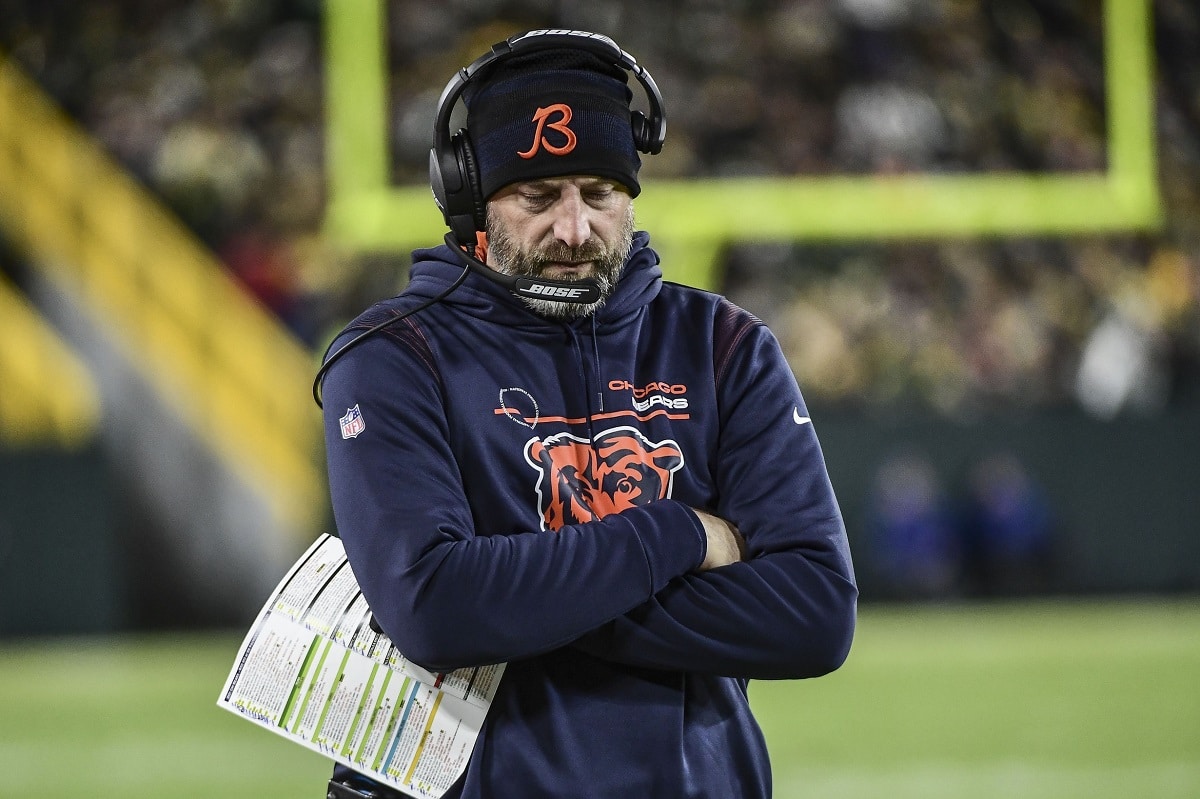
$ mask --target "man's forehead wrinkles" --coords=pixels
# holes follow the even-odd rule
[[[557,189],[567,185],[576,185],[582,188],[593,188],[603,186],[614,186],[613,182],[602,177],[588,176],[573,176],[569,177],[560,177],[536,179],[518,183],[517,186],[541,189]]]

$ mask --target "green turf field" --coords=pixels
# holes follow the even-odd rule
[[[1177,799],[1200,797],[1200,600],[1044,603],[930,608],[864,607],[854,650],[842,671],[817,681],[752,684],[752,698],[772,746],[777,798],[966,799]],[[163,799],[298,799],[323,796],[326,760],[215,707],[215,700],[239,642],[239,635],[0,643],[0,797]]]

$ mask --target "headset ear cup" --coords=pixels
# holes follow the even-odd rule
[[[663,143],[656,132],[653,124],[642,111],[631,111],[631,126],[635,147],[641,152],[652,155],[660,154]]]
[[[462,129],[454,138],[456,153],[464,179],[465,188],[469,192],[470,210],[476,231],[484,231],[486,227],[486,202],[482,194],[481,177],[472,144],[466,130]],[[475,239],[472,234],[471,240]]]
[[[437,150],[433,147],[430,151],[429,165],[430,185],[437,207],[448,225],[450,220],[448,200],[442,162]]]
[[[431,183],[435,200],[442,211],[446,223],[457,240],[465,245],[473,245],[476,239],[476,232],[484,229],[485,215],[479,189],[480,179],[472,147],[464,129],[452,135],[446,152],[440,158],[437,149],[432,150],[430,167]]]
[[[643,113],[635,110],[631,112],[631,125],[634,144],[637,150],[644,153],[648,153],[650,145],[649,139],[651,135],[649,122]]]

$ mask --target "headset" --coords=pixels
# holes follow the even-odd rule
[[[481,179],[468,132],[464,128],[450,134],[451,115],[470,82],[509,58],[543,50],[567,48],[584,50],[626,70],[636,78],[647,96],[649,114],[631,110],[630,121],[634,144],[638,151],[652,155],[660,153],[666,137],[666,122],[662,97],[651,75],[609,37],[592,32],[562,29],[540,29],[518,34],[493,45],[490,51],[460,70],[451,78],[440,96],[435,124],[434,145],[430,152],[430,182],[434,198],[450,230],[443,240],[465,265],[462,274],[442,292],[415,307],[368,328],[327,357],[314,378],[313,398],[322,408],[321,384],[330,367],[351,349],[379,331],[438,302],[463,283],[472,271],[522,297],[577,303],[593,303],[600,299],[599,287],[594,280],[564,281],[501,274],[475,257],[476,236],[486,228],[486,199],[482,196]]]
[[[471,81],[508,59],[543,50],[567,48],[587,51],[632,74],[643,88],[649,104],[648,114],[638,110],[631,111],[630,120],[636,150],[651,155],[661,152],[666,136],[666,120],[662,97],[652,76],[609,37],[585,31],[546,28],[515,35],[492,46],[491,50],[457,72],[450,80],[440,96],[435,124],[434,145],[430,152],[430,182],[435,201],[450,229],[445,240],[470,269],[519,296],[578,303],[596,302],[600,297],[599,287],[592,280],[564,281],[502,275],[474,257],[477,234],[486,229],[486,199],[482,195],[480,173],[468,131],[462,128],[451,135],[451,115]]]

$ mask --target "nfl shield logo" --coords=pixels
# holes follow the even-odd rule
[[[365,425],[358,404],[347,410],[346,414],[339,419],[342,438],[347,439],[356,437],[365,430]]]

